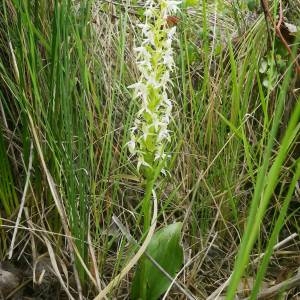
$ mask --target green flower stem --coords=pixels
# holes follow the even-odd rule
[[[142,214],[144,219],[144,223],[143,232],[145,233],[149,230],[151,223],[150,225],[151,219],[151,211],[152,205],[151,203],[152,193],[156,180],[156,179],[153,174],[152,176],[147,178],[146,183],[145,193],[142,205]]]
[[[165,162],[162,160],[155,169],[150,172],[147,173],[145,190],[145,193],[142,204],[142,212],[144,224],[143,225],[143,232],[146,237],[146,235],[151,225],[151,220],[152,202],[151,200],[153,196],[153,192],[155,188],[155,183],[157,182],[157,178],[158,178]],[[147,276],[145,268],[146,264],[145,263],[147,259],[146,255],[141,258],[141,265],[140,263],[141,269],[142,283],[143,283],[141,287],[142,295],[142,300],[146,299],[147,293]]]
[[[142,202],[141,218],[143,218],[143,232],[145,237],[151,225],[151,216],[152,202],[151,200],[153,191],[157,177],[154,171],[150,172],[149,171],[145,180],[146,183],[145,188],[145,194],[143,199]],[[140,264],[142,280],[142,286],[140,287],[142,292],[142,299],[146,299],[147,291],[147,276],[145,268],[145,260],[148,259],[144,256],[140,258],[141,263]],[[138,223],[140,222],[139,220]]]
[[[143,233],[146,234],[148,231],[150,227],[151,223],[152,201],[151,200],[153,196],[153,192],[155,189],[155,184],[165,164],[165,160],[161,160],[158,164],[155,168],[155,169],[151,170],[147,169],[145,181],[145,192],[144,197],[142,201],[142,215],[144,223],[143,229]]]

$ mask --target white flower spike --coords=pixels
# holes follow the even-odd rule
[[[168,129],[168,125],[171,118],[172,102],[168,96],[168,89],[172,84],[170,74],[174,68],[175,63],[173,57],[172,41],[175,37],[176,27],[167,27],[167,17],[177,12],[182,1],[158,0],[146,0],[144,10],[145,23],[137,25],[141,30],[143,38],[140,46],[134,48],[136,55],[138,69],[140,73],[140,80],[128,87],[134,89],[134,97],[140,99],[140,107],[138,111],[134,125],[131,129],[131,140],[127,143],[129,152],[137,157],[137,167],[138,172],[142,166],[145,171],[144,175],[147,175],[147,170],[154,170],[168,155],[163,151],[166,147],[166,143],[170,141],[170,132]]]

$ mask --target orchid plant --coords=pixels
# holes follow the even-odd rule
[[[167,21],[169,16],[175,14],[181,1],[159,0],[146,0],[144,14],[144,23],[137,25],[141,29],[142,37],[141,44],[134,48],[136,54],[137,66],[140,73],[139,81],[129,86],[134,90],[133,94],[134,98],[139,99],[139,108],[132,128],[130,134],[131,139],[128,143],[128,147],[131,154],[137,158],[137,169],[140,174],[144,176],[146,185],[144,198],[142,204],[142,216],[144,220],[144,225],[143,230],[145,234],[151,227],[155,227],[156,218],[152,218],[154,223],[151,224],[151,196],[156,204],[155,184],[158,175],[165,172],[166,163],[169,156],[166,150],[167,143],[171,141],[170,130],[167,128],[170,122],[172,109],[172,101],[169,97],[169,90],[172,85],[170,73],[172,72],[175,66],[173,55],[172,42],[174,39],[176,31],[176,26],[169,27]],[[140,278],[136,281],[142,283],[138,289],[142,299],[147,299],[147,273],[146,268],[147,262],[144,257],[139,261],[140,267],[137,277]]]
[[[181,1],[159,0],[149,0],[145,1],[144,22],[137,26],[141,29],[142,37],[141,44],[134,48],[137,62],[137,66],[140,73],[139,81],[128,87],[133,89],[133,96],[140,100],[139,110],[130,133],[130,139],[128,146],[130,153],[137,158],[137,170],[144,176],[146,183],[146,189],[143,203],[144,231],[147,231],[150,225],[151,209],[151,195],[155,196],[154,186],[156,178],[160,172],[165,173],[165,167],[168,156],[166,153],[166,145],[171,139],[168,127],[171,118],[172,106],[172,101],[168,95],[169,90],[172,85],[170,74],[173,70],[175,66],[173,56],[172,42],[174,39],[176,31],[176,26],[169,27],[167,23],[168,16],[176,13],[179,8]]]
[[[170,141],[170,132],[167,127],[170,121],[172,108],[172,101],[168,96],[168,90],[172,84],[170,77],[170,73],[174,68],[174,64],[172,44],[177,27],[168,27],[167,22],[167,17],[176,12],[181,1],[156,0],[148,0],[145,4],[145,12],[144,10],[145,23],[137,25],[141,30],[143,37],[141,44],[134,49],[136,56],[138,69],[140,73],[140,77],[139,81],[128,87],[134,89],[134,97],[140,99],[140,108],[134,121],[134,125],[131,129],[131,139],[128,144],[129,150],[131,154],[137,156],[137,167],[138,171],[142,170],[143,175],[148,179],[152,177],[154,171],[159,167],[161,172],[165,172],[164,165],[168,156],[165,151],[166,143]]]

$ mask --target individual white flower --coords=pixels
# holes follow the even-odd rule
[[[175,27],[171,27],[168,32],[168,39],[166,41],[166,46],[169,45],[168,48],[172,47],[171,46],[171,44],[169,44],[172,40],[176,32],[176,27],[174,26]]]
[[[156,132],[158,131],[161,124],[162,123],[159,118],[158,115],[155,115],[153,118],[153,123],[151,124],[152,128],[153,126]]]
[[[142,31],[142,35],[147,36],[149,30],[150,32],[151,28],[149,24],[147,23],[140,23],[136,25],[138,26],[136,27],[139,27]]]
[[[137,98],[141,96],[147,98],[148,94],[147,85],[145,83],[141,82],[136,82],[138,83],[133,84],[127,87],[130,88],[135,89],[134,98]]]
[[[142,60],[137,63],[139,63],[139,67],[138,68],[140,72],[144,72],[146,70],[151,70],[152,66],[150,61],[146,60]]]
[[[161,83],[163,87],[164,86],[170,83],[171,85],[172,83],[172,81],[170,79],[170,73],[167,71],[162,75],[161,79]]]
[[[165,128],[166,129],[162,128],[161,128],[158,135],[158,141],[160,142],[165,139],[169,141],[170,141],[170,136],[169,131]]]
[[[142,43],[142,45],[145,45],[150,44],[154,46],[155,46],[155,34],[151,29],[147,31],[144,31],[144,34],[145,38]]]
[[[134,140],[133,139],[131,140],[127,143],[129,151],[131,154],[135,154],[135,144],[136,144]]]
[[[154,159],[155,161],[159,160],[163,160],[166,156],[167,155],[163,152],[156,151],[155,154],[155,158]]]
[[[168,14],[167,15],[167,16],[171,14],[176,13],[179,9],[179,7],[178,7],[181,3],[181,1],[173,1],[168,0],[164,1],[161,1],[165,4],[165,8],[164,13]]]
[[[151,55],[146,48],[147,47],[141,46],[139,47],[137,47],[133,49],[137,54],[137,58],[140,59],[138,58],[143,57],[143,59],[148,60],[150,60],[151,56]]]
[[[164,60],[164,64],[168,67],[168,69],[172,70],[174,65],[173,53],[172,49],[168,49],[165,54],[163,60]]]
[[[147,167],[152,168],[151,165],[144,160],[144,156],[140,154],[138,157],[137,171],[138,170],[139,172],[140,167],[143,166]]]
[[[156,7],[155,7],[156,5],[155,1],[146,1],[145,4],[146,10],[144,12],[144,16],[149,17],[147,18],[151,18],[155,16],[156,11]]]
[[[164,115],[162,118],[162,122],[160,123],[169,124],[170,120],[170,116],[168,115]]]
[[[163,100],[166,107],[166,109],[170,109],[170,113],[172,108],[172,103],[170,99],[166,98],[163,99]]]
[[[151,73],[146,79],[147,79],[147,84],[148,86],[152,86],[154,88],[159,88],[161,86],[161,82],[159,82],[156,78],[156,74]]]
[[[142,129],[142,133],[143,132],[141,137],[142,137],[145,142],[146,140],[150,134],[149,128],[150,129],[149,125],[145,125],[145,123]]]

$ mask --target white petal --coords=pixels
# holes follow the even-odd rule
[[[128,142],[128,147],[129,151],[131,154],[135,154],[135,142],[132,140]]]

